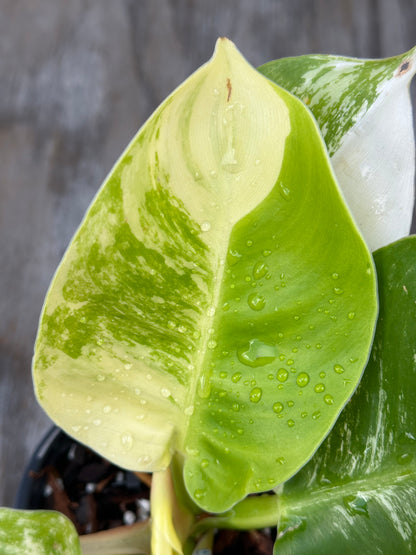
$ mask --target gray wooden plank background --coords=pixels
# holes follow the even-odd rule
[[[416,43],[416,0],[4,0],[0,0],[0,499],[0,505],[12,505],[18,482],[30,453],[51,423],[36,404],[32,390],[30,365],[38,318],[49,281],[86,208],[112,165],[135,132],[156,107],[174,88],[211,55],[217,36],[229,36],[253,65],[284,56],[315,52],[364,57],[382,57],[403,53]]]

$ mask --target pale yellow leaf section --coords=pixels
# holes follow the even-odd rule
[[[246,61],[230,40],[221,37],[217,42],[213,57],[177,89],[171,95],[155,114],[158,130],[151,138],[146,151],[146,162],[154,166],[156,157],[160,169],[169,175],[169,186],[174,196],[182,201],[185,207],[204,232],[204,241],[218,253],[218,245],[228,243],[229,233],[234,224],[251,211],[270,193],[277,181],[284,155],[285,141],[290,131],[289,111],[285,103],[276,91],[276,86],[261,75]],[[135,157],[135,150],[141,149],[139,144],[132,150],[133,162],[123,170],[124,208],[130,225],[139,238],[144,232],[136,209],[137,196],[145,193],[130,186],[132,179],[137,178],[139,163],[143,167],[144,161],[142,156]]]
[[[176,504],[175,495],[170,470],[156,472],[153,474],[151,496],[152,531],[151,548],[152,555],[183,555],[181,542],[175,529],[173,522],[173,511]]]

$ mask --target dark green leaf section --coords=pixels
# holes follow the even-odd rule
[[[289,478],[308,460],[331,428],[340,411],[355,389],[365,366],[372,340],[377,307],[374,272],[372,262],[341,198],[313,120],[297,99],[281,92],[291,111],[291,132],[286,141],[284,162],[274,189],[262,203],[235,226],[231,235],[227,261],[210,348],[197,392],[194,415],[190,423],[186,441],[188,458],[185,464],[185,480],[190,493],[201,506],[217,512],[225,510],[249,493],[267,490]],[[221,477],[225,475],[231,477],[225,483]],[[201,422],[209,424],[201,430]]]
[[[357,392],[341,415],[330,435],[307,466],[285,485],[281,501],[284,517],[279,525],[279,534],[275,549],[276,554],[320,555],[336,551],[344,553],[416,553],[416,285],[416,237],[412,236],[379,250],[375,254],[379,282],[380,312],[371,358]]]
[[[363,60],[338,56],[320,55],[309,55],[279,59],[262,65],[258,70],[279,85],[293,93],[309,107],[317,120],[331,156],[337,150],[342,139],[353,126],[369,109],[378,97],[382,88],[388,81],[399,78],[411,69],[411,52],[396,57],[380,60]]]
[[[188,380],[184,368],[189,364],[195,338],[189,332],[197,327],[196,322],[205,303],[200,288],[201,283],[207,284],[211,278],[205,254],[206,247],[199,237],[200,229],[192,221],[180,201],[167,191],[169,177],[161,172],[150,176],[143,202],[138,209],[144,237],[142,241],[135,235],[125,217],[120,176],[129,160],[127,156],[122,165],[102,190],[83,227],[83,232],[76,237],[72,246],[77,256],[69,261],[66,280],[62,288],[62,300],[53,311],[45,313],[42,322],[42,335],[47,347],[57,348],[75,360],[82,355],[93,358],[99,353],[112,353],[114,344],[119,343],[128,348],[143,343],[148,349],[146,364],[157,366],[172,374],[183,384]],[[45,358],[44,367],[48,367],[49,361]]]
[[[61,513],[49,511],[27,511],[7,509],[0,509],[0,554],[5,555],[21,555],[25,554],[42,555],[81,555],[81,551],[78,536],[72,522]]]

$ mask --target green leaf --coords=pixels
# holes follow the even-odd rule
[[[276,555],[297,554],[308,555],[330,553],[336,550],[341,553],[416,553],[416,330],[416,237],[412,236],[375,252],[375,258],[379,280],[380,312],[371,358],[357,392],[344,410],[331,433],[310,462],[285,486],[280,501],[283,515],[275,548]]]
[[[51,511],[29,511],[0,508],[0,554],[5,555],[20,555],[24,554],[43,555],[81,555],[80,545],[77,533],[71,521],[60,513]]]
[[[409,85],[416,70],[416,48],[397,57],[380,60],[361,60],[337,56],[309,55],[272,61],[259,68],[262,73],[303,100],[309,107],[316,118],[330,153],[334,170],[350,208],[369,246],[373,250],[409,234],[412,219],[414,194],[415,152]]]
[[[254,70],[227,39],[220,39],[213,59],[194,74],[165,101],[134,138],[98,194],[57,271],[46,300],[37,341],[33,372],[38,400],[59,426],[119,465],[138,470],[164,470],[176,451],[184,458],[184,483],[194,501],[209,512],[223,512],[250,492],[267,490],[290,477],[311,457],[355,389],[365,365],[373,337],[377,308],[375,274],[371,257],[343,201],[314,120],[301,102]]]

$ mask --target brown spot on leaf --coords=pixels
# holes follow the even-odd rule
[[[409,71],[411,67],[411,61],[409,60],[405,60],[399,67],[397,72],[396,75],[396,76],[400,76]]]
[[[231,96],[232,88],[231,82],[229,78],[227,78],[226,87],[227,85],[228,94],[227,98],[227,102],[229,102]]]

